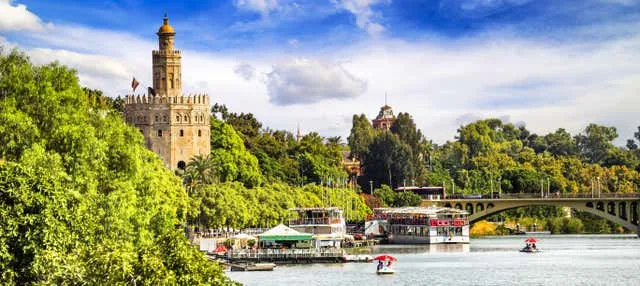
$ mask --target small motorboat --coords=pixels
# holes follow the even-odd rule
[[[391,267],[386,267],[386,266],[381,269],[379,269],[375,272],[379,275],[392,274],[396,273],[395,272]]]

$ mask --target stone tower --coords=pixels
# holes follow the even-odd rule
[[[159,49],[152,52],[153,74],[153,92],[149,94],[135,95],[127,95],[125,100],[124,115],[127,122],[139,128],[145,139],[146,146],[160,157],[169,169],[183,169],[192,157],[196,155],[208,155],[210,151],[210,137],[209,98],[207,94],[183,95],[181,91],[182,84],[181,75],[181,54],[179,50],[174,49],[174,38],[176,33],[165,15],[163,24],[158,31]]]

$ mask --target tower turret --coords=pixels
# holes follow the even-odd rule
[[[157,33],[158,37],[159,48],[160,49],[152,52],[153,71],[153,87],[158,96],[166,96],[173,97],[181,95],[181,56],[180,51],[174,49],[174,44],[175,32],[173,28],[169,23],[167,15],[163,18],[163,24],[159,29]]]

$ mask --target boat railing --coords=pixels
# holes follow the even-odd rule
[[[400,225],[423,226],[463,226],[469,224],[468,219],[457,218],[451,219],[425,219],[427,218],[415,219],[406,218],[400,219],[392,218],[388,220],[389,224],[394,225]]]
[[[289,224],[290,226],[301,225],[321,225],[338,224],[342,221],[338,218],[322,217],[324,218],[303,218],[291,219],[289,220]]]
[[[309,249],[243,249],[231,250],[227,252],[228,258],[233,259],[294,259],[307,258],[330,257],[344,257],[344,250],[335,248],[318,249],[313,248]]]

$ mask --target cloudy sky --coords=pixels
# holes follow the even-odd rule
[[[440,143],[453,139],[459,126],[480,118],[497,117],[513,123],[524,124],[532,131],[543,134],[562,127],[576,134],[591,122],[617,127],[620,135],[618,142],[621,146],[640,123],[640,0],[539,0],[241,0],[217,1],[65,0],[0,0],[0,45],[18,48],[28,53],[36,64],[57,60],[77,69],[83,85],[103,90],[110,96],[127,95],[133,75],[145,86],[151,86],[151,51],[157,47],[155,34],[166,11],[176,32],[176,48],[183,50],[183,80],[185,93],[208,93],[214,102],[224,103],[234,112],[253,112],[267,127],[294,131],[298,123],[304,131],[317,131],[324,136],[342,136],[346,140],[354,113],[364,113],[372,119],[384,103],[385,92],[395,112],[409,112],[428,138]]]

